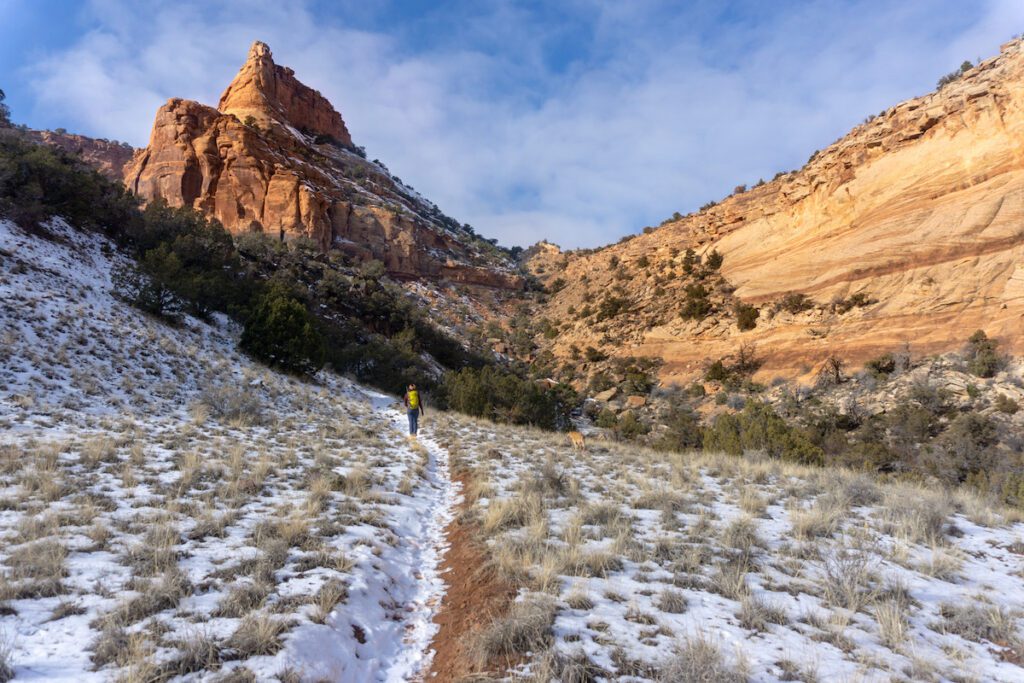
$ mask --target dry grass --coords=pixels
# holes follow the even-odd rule
[[[791,510],[790,519],[792,526],[792,534],[795,539],[802,541],[831,536],[838,530],[845,510],[837,504],[835,499],[818,499],[810,509],[796,510]]]
[[[823,581],[824,599],[830,604],[856,612],[861,610],[874,599],[877,594],[874,579],[874,571],[877,561],[867,550],[854,546],[841,546],[834,549],[824,563]]]
[[[748,555],[753,552],[754,547],[763,545],[763,541],[759,537],[757,533],[757,523],[752,517],[745,515],[736,519],[725,528],[721,536],[721,540],[724,545]]]
[[[157,581],[146,582],[138,587],[139,592],[138,596],[122,603],[115,611],[114,620],[127,626],[165,610],[177,607],[182,598],[191,592],[191,585],[186,575],[176,567],[169,570]]]
[[[688,602],[684,594],[680,591],[670,588],[666,588],[658,595],[657,605],[658,609],[667,613],[680,614],[685,612],[688,607]]]
[[[567,605],[572,609],[587,611],[592,610],[595,604],[587,592],[582,587],[576,586],[569,594],[566,599]]]
[[[210,633],[204,630],[193,630],[181,641],[177,642],[178,656],[169,663],[168,673],[179,676],[206,671],[216,670],[220,666],[221,652],[221,645]]]
[[[551,630],[556,610],[555,602],[548,596],[540,594],[528,594],[524,599],[513,604],[508,614],[496,620],[481,632],[475,644],[474,650],[478,665],[483,668],[493,658],[505,659],[530,652],[540,652],[550,644],[552,637]]]
[[[324,583],[318,591],[314,599],[314,612],[310,619],[316,623],[323,624],[338,605],[348,598],[348,588],[343,582],[335,580]]]
[[[284,621],[275,618],[265,613],[258,613],[245,616],[239,625],[229,638],[227,644],[242,658],[264,655],[275,655],[283,646],[281,636],[287,627]]]
[[[491,534],[508,529],[525,526],[540,518],[544,512],[544,506],[543,499],[538,495],[534,493],[526,495],[492,501],[488,506],[483,521],[483,528],[486,533]]]
[[[907,639],[908,623],[905,604],[898,600],[887,600],[875,605],[874,614],[878,627],[881,642],[892,650],[898,647]]]
[[[233,585],[219,603],[213,615],[223,617],[241,618],[262,607],[270,591],[269,585],[262,583],[253,583],[246,582]]]
[[[13,638],[7,634],[5,630],[0,629],[0,683],[6,683],[14,679],[15,672],[14,671],[13,655],[14,643]]]
[[[11,550],[5,563],[10,567],[9,579],[22,582],[17,589],[17,596],[21,598],[36,597],[52,597],[65,592],[61,580],[67,575],[66,564],[67,550],[62,542],[52,539],[46,539],[20,545]]]
[[[742,667],[731,665],[726,661],[719,645],[702,632],[688,637],[679,645],[675,654],[663,665],[659,674],[659,680],[665,683],[746,683],[748,677]]]
[[[932,548],[928,560],[920,564],[917,568],[922,574],[949,582],[955,582],[960,578],[964,563],[964,557],[961,551],[936,546]]]
[[[1014,617],[1006,610],[998,606],[972,603],[960,604],[945,603],[940,606],[939,611],[942,621],[934,627],[945,633],[951,633],[975,642],[987,641],[1002,645],[1018,643],[1019,638]]]
[[[785,625],[789,623],[789,618],[785,610],[780,606],[766,600],[762,597],[757,595],[749,595],[742,600],[741,607],[738,617],[741,625],[748,629],[761,632],[767,630],[767,624]]]
[[[176,548],[181,539],[176,527],[168,520],[154,525],[148,530],[142,541],[131,546],[125,554],[124,561],[136,573],[143,576],[153,576],[161,574],[176,566],[178,555]]]
[[[950,503],[943,494],[905,487],[896,487],[887,491],[882,508],[878,512],[887,533],[912,543],[922,543],[932,546],[940,545],[945,542],[945,530],[951,511]]]

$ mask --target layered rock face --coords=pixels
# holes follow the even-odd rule
[[[340,115],[322,95],[298,81],[291,70],[276,65],[266,44],[255,42],[244,65],[224,93],[217,109],[192,101],[173,98],[158,110],[148,147],[139,151],[125,169],[125,184],[143,199],[161,198],[174,206],[192,206],[218,219],[233,233],[260,231],[284,239],[309,238],[323,249],[340,248],[360,258],[381,260],[392,276],[444,279],[460,283],[519,289],[523,280],[505,258],[463,231],[437,208],[397,180],[381,165],[364,160],[352,147],[351,137]]]
[[[75,134],[46,130],[30,130],[25,133],[30,138],[44,144],[60,148],[72,154],[76,154],[110,180],[119,181],[123,180],[124,166],[132,159],[135,149],[126,143],[97,139]]]
[[[569,255],[562,277],[569,283],[548,306],[550,319],[565,319],[569,305],[579,307],[593,291],[620,285],[632,313],[614,319],[610,334],[623,340],[619,353],[664,358],[663,378],[685,380],[700,373],[707,360],[725,356],[751,341],[765,362],[761,376],[808,376],[826,356],[837,356],[854,366],[878,354],[908,345],[913,353],[924,354],[957,349],[974,330],[983,329],[1011,351],[1024,352],[1024,49],[1015,40],[940,91],[894,106],[813,157],[805,167],[618,245],[587,255]],[[762,309],[755,329],[741,333],[730,310],[718,310],[702,322],[683,321],[678,314],[684,292],[673,286],[686,248],[705,254],[714,248],[725,256],[721,271],[735,290],[731,294]],[[569,346],[598,345],[609,330],[581,323],[555,343],[555,352],[566,356]],[[790,293],[802,293],[819,304],[807,312],[770,314],[771,305]],[[637,274],[629,279],[611,277],[613,257]],[[871,302],[840,312],[829,301]],[[659,322],[650,327],[633,324],[652,311]],[[651,265],[636,266],[641,257]]]

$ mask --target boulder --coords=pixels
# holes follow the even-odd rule
[[[643,407],[647,404],[647,399],[645,396],[637,395],[631,395],[626,398],[626,406],[631,409],[635,409]]]
[[[613,387],[595,395],[594,399],[601,402],[606,402],[610,401],[617,395],[618,391],[617,387]]]

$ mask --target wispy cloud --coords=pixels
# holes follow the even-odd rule
[[[214,104],[256,38],[270,43],[278,62],[292,66],[302,80],[322,91],[341,110],[357,142],[450,213],[507,244],[526,244],[545,236],[570,247],[602,244],[729,192],[733,186],[800,165],[814,149],[829,143],[866,115],[931,88],[936,78],[964,60],[988,55],[1024,23],[1024,4],[1013,0],[962,3],[915,0],[896,4],[853,0],[823,3],[706,3],[681,11],[664,2],[609,3],[577,0],[544,11],[524,2],[472,3],[417,14],[396,4],[375,12],[360,4],[327,13],[310,4],[269,2],[174,3],[97,0],[86,9],[93,26],[70,45],[25,68],[37,98],[34,119],[144,145],[156,108],[170,96],[183,96]]]

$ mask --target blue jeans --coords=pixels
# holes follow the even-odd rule
[[[407,414],[408,414],[409,424],[409,431],[410,435],[416,435],[418,431],[418,425],[419,409],[414,410],[410,409]]]

